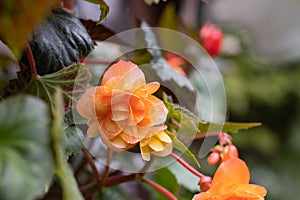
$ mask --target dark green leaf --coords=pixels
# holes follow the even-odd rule
[[[97,23],[98,24],[106,17],[109,11],[109,7],[104,0],[85,0],[92,3],[99,4],[100,6],[100,10],[101,12],[100,17]]]
[[[85,28],[77,18],[63,10],[57,9],[53,9],[52,13],[41,26],[36,28],[32,39],[30,42],[30,46],[32,50],[36,65],[37,71],[39,75],[49,74],[57,71],[61,69],[66,66],[72,65],[74,63],[78,63],[80,59],[86,57],[90,52],[93,48],[93,42],[87,32]],[[29,66],[27,56],[24,54],[21,61],[22,62]]]
[[[43,194],[47,185],[48,185],[54,170],[54,160],[51,150],[50,131],[49,133],[50,121],[47,106],[39,99],[29,96],[19,96],[5,100],[0,103],[0,172],[1,176],[0,187],[0,199],[11,200],[29,200]]]
[[[187,148],[189,147],[186,147],[184,143],[183,143],[172,133],[168,131],[167,131],[169,136],[172,138],[173,142],[173,144],[174,148],[178,150],[188,156],[196,163],[199,168],[200,168],[200,165],[197,159],[193,153]]]
[[[175,195],[177,194],[179,190],[179,186],[177,182],[177,180],[173,173],[167,168],[161,168],[155,172],[154,181],[165,188],[173,194]],[[167,198],[160,193],[158,191],[157,194],[159,198],[159,200],[166,200],[169,198]]]
[[[152,81],[160,81],[165,86],[176,96],[183,105],[189,108],[193,108],[194,106],[196,96],[195,96],[193,87],[187,78],[181,75],[169,65],[167,61],[163,57],[162,53],[157,43],[156,38],[154,34],[151,29],[146,22],[142,22],[141,27],[145,34],[145,39],[147,43],[147,48],[148,52],[152,55],[151,67],[147,67],[143,68],[144,73],[145,72],[147,80]]]
[[[63,200],[84,200],[80,192],[76,181],[74,177],[72,169],[69,164],[65,161],[64,156],[64,152],[65,140],[63,129],[63,110],[64,110],[63,106],[62,95],[59,90],[55,90],[54,97],[55,105],[53,113],[54,117],[52,124],[51,134],[52,138],[53,149],[55,157],[55,171],[61,182],[63,191]]]
[[[81,130],[75,126],[70,126],[66,128],[65,127],[64,133],[65,131],[66,141],[66,147],[65,151],[67,156],[74,155],[78,154],[84,146],[84,145],[82,141],[84,136]]]

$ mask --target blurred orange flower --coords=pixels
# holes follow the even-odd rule
[[[248,168],[244,161],[237,158],[232,158],[226,161],[225,161],[220,165],[215,174],[212,181],[210,189],[206,192],[204,192],[197,194],[193,197],[193,200],[263,200],[267,192],[265,188],[261,186],[253,184],[249,184],[250,178],[250,173]]]
[[[102,81],[102,85],[88,89],[81,97],[78,102],[77,107],[78,112],[84,117],[88,118],[88,124],[89,128],[87,134],[90,137],[95,137],[100,135],[104,143],[109,147],[119,152],[130,148],[145,138],[150,138],[165,126],[161,125],[165,122],[168,112],[163,102],[152,94],[158,90],[161,85],[157,82],[153,82],[146,84],[144,73],[138,68],[138,66],[129,61],[121,61],[112,65],[104,74]]]
[[[166,127],[162,127],[162,130],[161,130],[151,137],[149,138],[144,138],[140,143],[140,148],[142,156],[144,160],[149,161],[150,159],[150,153],[152,153],[157,156],[162,157],[169,155],[172,151],[173,147],[172,140],[169,136],[165,131]]]

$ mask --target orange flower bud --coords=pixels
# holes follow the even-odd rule
[[[209,155],[208,160],[208,164],[213,166],[213,165],[217,164],[220,160],[220,154],[216,152],[213,152]]]
[[[222,162],[227,160],[231,158],[237,158],[239,157],[238,152],[238,150],[234,145],[230,144],[226,146],[225,146],[223,151],[222,154],[221,159],[222,157]]]
[[[202,192],[205,192],[209,190],[211,186],[212,178],[208,176],[205,176],[201,178],[198,184],[199,185]]]

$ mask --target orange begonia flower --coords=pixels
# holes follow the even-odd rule
[[[151,137],[149,138],[144,138],[140,143],[140,148],[142,156],[144,160],[149,161],[150,159],[150,153],[152,153],[157,156],[162,157],[169,155],[172,151],[173,147],[172,140],[169,136],[165,131],[166,127],[162,127],[162,130],[161,130]]]
[[[248,168],[244,161],[237,158],[231,158],[231,159],[224,161],[219,167],[216,172],[214,176],[211,184],[211,188],[206,192],[204,192],[197,194],[193,197],[193,200],[263,200],[267,192],[265,188],[261,186],[253,184],[249,184],[250,178],[250,173]]]
[[[77,107],[78,112],[84,117],[88,118],[88,124],[89,128],[87,134],[90,137],[95,137],[100,135],[104,143],[109,147],[119,152],[130,148],[145,138],[150,138],[164,127],[163,123],[165,122],[168,112],[163,102],[152,94],[158,90],[161,85],[157,82],[153,82],[146,84],[144,73],[138,68],[138,66],[129,61],[122,61],[122,60],[115,64],[114,64],[104,73],[101,86],[97,86],[89,89],[82,95],[78,102]]]

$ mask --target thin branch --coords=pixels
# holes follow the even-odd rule
[[[102,64],[107,65],[112,64],[111,61],[98,59],[88,58],[84,58],[86,59],[83,59],[79,62],[86,64]]]
[[[105,187],[109,187],[119,184],[126,182],[132,181],[138,179],[136,178],[141,176],[140,175],[135,173],[132,174],[124,175],[109,177],[108,177],[105,183],[103,183],[104,188]]]
[[[173,158],[177,161],[184,167],[192,173],[197,176],[201,178],[205,176],[206,175],[204,175],[195,169],[182,159],[180,157],[173,153],[172,152],[169,156]]]
[[[102,182],[103,182],[105,183],[108,176],[109,176],[110,168],[111,161],[113,152],[110,148],[108,148],[107,153],[107,158],[105,170],[102,176]]]
[[[141,182],[142,181],[146,183],[150,186],[157,190],[159,192],[170,200],[177,200],[177,198],[172,193],[162,186],[150,180],[145,178],[141,178]]]
[[[145,171],[146,173],[151,166],[155,158],[151,158],[151,160],[146,162],[142,169],[140,170],[139,174],[141,175],[145,174]]]
[[[83,151],[84,156],[88,162],[91,167],[93,171],[96,176],[98,182],[101,182],[102,180],[101,175],[100,175],[98,170],[94,162],[94,161],[91,156],[90,156],[88,151],[84,148],[82,148],[82,153]]]
[[[25,47],[25,49],[29,63],[32,75],[35,77],[38,75],[37,72],[37,71],[34,58],[30,45],[27,43]]]

